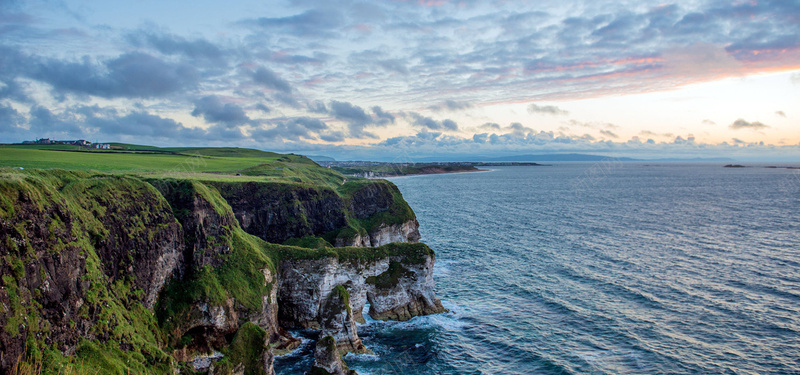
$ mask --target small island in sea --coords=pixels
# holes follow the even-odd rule
[[[370,353],[358,336],[356,322],[364,322],[364,306],[369,304],[368,316],[377,320],[404,320],[445,311],[433,291],[434,252],[420,240],[417,218],[394,184],[388,181],[346,177],[303,156],[237,148],[164,148],[111,143],[101,148],[72,144],[0,145],[0,270],[3,276],[0,291],[0,373],[139,373],[162,374],[207,372],[215,374],[248,373],[273,374],[273,357],[293,351],[301,342],[287,330],[301,328],[319,332],[311,373],[351,373],[341,358],[345,353]]]

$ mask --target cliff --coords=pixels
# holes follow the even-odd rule
[[[355,330],[367,300],[371,304],[369,314],[377,319],[402,319],[444,311],[433,292],[432,267],[435,257],[428,247],[420,243],[417,220],[395,186],[386,181],[352,181],[342,184],[328,184],[159,178],[58,171],[21,171],[0,169],[0,270],[0,372],[25,371],[48,373],[171,373],[177,369],[214,373],[272,373],[273,351],[287,351],[299,343],[284,330],[293,327],[314,327],[335,340],[338,351],[366,352]],[[380,246],[376,247],[332,247],[336,245]]]
[[[242,228],[248,233],[272,243],[283,243],[288,240],[310,236],[319,237],[338,247],[349,246],[375,247],[394,242],[417,242],[420,237],[416,217],[395,186],[386,181],[369,181],[358,180],[347,182],[334,188],[323,185],[311,185],[287,183],[231,182],[207,182],[215,187],[230,205]]]

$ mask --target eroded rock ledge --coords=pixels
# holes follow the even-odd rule
[[[328,188],[265,183],[226,183],[120,177],[73,172],[26,171],[0,181],[3,199],[0,203],[0,269],[3,275],[0,288],[0,373],[7,373],[17,364],[51,366],[89,372],[103,371],[169,373],[182,368],[212,373],[272,373],[274,353],[290,350],[299,343],[285,328],[312,327],[321,330],[319,356],[340,361],[339,352],[368,352],[358,337],[356,323],[368,301],[372,318],[400,320],[445,311],[434,293],[432,274],[435,255],[431,249],[420,243],[417,220],[395,187],[388,182],[360,181],[335,191]],[[270,242],[289,242],[300,238],[313,239],[311,249]],[[348,369],[321,363],[328,372]],[[333,248],[331,244],[363,246]],[[329,336],[336,353],[330,352]],[[115,369],[102,368],[113,362]]]

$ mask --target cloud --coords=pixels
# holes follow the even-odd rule
[[[702,124],[707,125],[716,125],[716,122],[713,121],[708,119],[704,119],[702,122]]]
[[[434,111],[459,111],[472,108],[474,106],[467,102],[463,102],[451,100],[447,100],[439,104],[431,106],[428,108]]]
[[[652,131],[646,130],[642,130],[639,134],[643,136],[652,137],[663,137],[670,138],[674,137],[674,133],[657,133]]]
[[[271,112],[271,109],[269,107],[262,103],[258,103],[255,107],[256,109],[261,111],[267,113]]]
[[[372,118],[360,107],[347,102],[343,102],[332,100],[330,103],[330,113],[338,119],[351,123],[366,125],[372,123]]]
[[[749,122],[744,120],[745,119],[738,119],[729,126],[730,128],[735,130],[744,129],[752,129],[756,130],[770,127],[758,121],[753,122]]]
[[[298,109],[303,107],[299,100],[293,94],[282,92],[276,92],[271,95],[271,98],[276,101],[287,105],[294,108],[298,108]]]
[[[285,80],[281,78],[274,72],[264,67],[260,67],[252,73],[252,77],[255,82],[268,88],[276,90],[287,94],[292,91],[290,84]]]
[[[344,132],[340,131],[332,131],[322,134],[320,134],[320,139],[327,142],[342,142],[345,140],[345,136]]]
[[[315,118],[302,116],[304,117],[299,117],[269,121],[269,124],[262,125],[250,131],[250,138],[257,142],[273,142],[277,140],[299,141],[304,139],[309,140],[316,140],[321,133],[329,129],[329,126],[324,122]],[[325,133],[324,138],[329,139],[338,139],[340,134],[335,133]]]
[[[169,34],[142,30],[138,32],[128,34],[127,39],[132,45],[140,47],[145,46],[151,47],[163,54],[168,55],[182,55],[192,59],[222,60],[224,56],[223,50],[216,45],[204,39],[198,39],[188,40],[180,36]]]
[[[605,130],[600,130],[600,133],[603,135],[613,138],[619,138],[618,135],[611,131]]]
[[[52,136],[67,135],[75,137],[82,137],[85,131],[76,123],[78,122],[74,116],[58,116],[53,114],[49,109],[38,105],[31,108],[29,124],[31,132]]]
[[[784,111],[777,111],[774,113],[778,116],[785,118],[787,117]]]
[[[223,103],[218,96],[213,95],[200,98],[194,102],[195,107],[191,114],[196,117],[203,117],[207,123],[221,123],[230,126],[241,125],[250,122],[251,120],[240,106],[232,103]]]
[[[12,135],[25,130],[21,125],[24,124],[25,118],[15,109],[9,105],[0,103],[0,134]]]
[[[188,64],[168,62],[147,54],[135,52],[124,54],[114,59],[108,60],[96,65],[87,57],[80,62],[70,62],[54,59],[32,59],[28,74],[32,78],[48,83],[56,90],[108,98],[124,97],[139,98],[159,97],[178,92],[183,92],[198,84],[199,75],[196,69]]]
[[[122,135],[144,136],[171,139],[194,139],[203,138],[205,135],[202,130],[186,128],[180,123],[168,118],[165,118],[142,111],[134,111],[126,115],[119,117],[94,117],[87,119],[86,125],[96,128],[98,132],[110,136],[116,137]]]
[[[409,73],[408,67],[406,65],[406,61],[399,59],[389,59],[377,61],[378,66],[383,68],[388,71],[398,73],[405,75]]]
[[[320,114],[326,114],[328,113],[328,109],[326,106],[324,102],[317,100],[318,101],[314,101],[307,104],[307,108],[310,112]]]
[[[527,107],[527,111],[531,114],[542,114],[558,116],[559,115],[568,115],[569,112],[558,107],[554,106],[540,106],[534,103],[532,103]]]
[[[373,124],[373,120],[371,116],[366,113],[363,108],[352,104],[348,102],[341,102],[333,100],[329,103],[329,113],[337,119],[347,123],[350,136],[356,138],[378,138],[374,134],[364,131],[365,128]]]
[[[430,117],[427,117],[415,112],[410,112],[406,114],[412,124],[423,128],[423,130],[442,130],[457,131],[458,127],[457,123],[449,119],[447,119],[440,121],[435,120]]]
[[[245,23],[251,23],[267,29],[280,30],[289,35],[304,37],[318,37],[329,38],[335,36],[330,33],[344,24],[344,19],[341,13],[335,10],[312,9],[296,15],[286,17],[272,18],[263,17],[253,20],[245,21]]]
[[[371,109],[377,118],[376,125],[386,125],[395,123],[395,116],[389,113],[384,111],[380,106],[373,106]]]

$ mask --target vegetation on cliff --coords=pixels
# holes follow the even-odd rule
[[[285,339],[276,324],[270,331],[248,322],[259,321],[269,326],[278,264],[283,259],[318,259],[329,257],[352,262],[368,262],[392,256],[407,264],[420,263],[433,252],[423,244],[393,244],[375,248],[333,247],[336,238],[352,235],[367,235],[376,228],[413,221],[415,216],[393,184],[384,181],[348,179],[301,156],[236,149],[135,148],[112,152],[90,152],[18,147],[0,147],[0,339],[0,372],[41,373],[172,373],[183,354],[223,347],[226,355],[218,370],[253,369],[252,356]],[[240,224],[252,219],[245,215],[265,209],[272,217],[285,217],[268,235]],[[268,202],[277,202],[275,207],[264,207]]]

